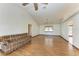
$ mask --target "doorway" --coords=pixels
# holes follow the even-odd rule
[[[32,35],[32,25],[30,24],[28,24],[28,35]]]
[[[73,25],[69,25],[68,28],[68,35],[69,43],[73,44],[73,36],[72,33],[73,35],[72,31]]]

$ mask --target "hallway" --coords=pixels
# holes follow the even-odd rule
[[[32,39],[32,43],[29,43],[24,46],[21,48],[20,48],[9,54],[7,55],[10,56],[75,56],[79,55],[79,50],[78,50],[70,44],[67,42],[62,38],[58,36],[51,36],[43,35],[39,35],[33,38]]]

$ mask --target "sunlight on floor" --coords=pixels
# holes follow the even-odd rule
[[[74,53],[74,48],[73,47],[69,42],[68,46],[69,48],[68,49],[69,53],[68,51],[69,55],[74,55],[75,51]]]
[[[73,44],[73,38],[71,37],[69,37],[69,43]]]
[[[71,37],[69,37],[69,41],[68,48],[69,46],[68,50],[69,48],[68,52],[69,50],[69,54],[74,55],[75,52],[74,51],[73,44],[72,46],[73,42],[73,38]]]
[[[52,37],[48,36],[46,37],[45,38],[45,45],[49,47],[52,47],[53,45],[52,41],[53,43],[53,41]]]

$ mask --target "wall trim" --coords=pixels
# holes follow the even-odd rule
[[[78,50],[79,50],[79,48],[74,45],[70,43],[69,44],[70,44],[75,48]],[[61,39],[62,38],[68,43],[68,42],[65,38],[60,35]]]
[[[46,36],[45,34],[37,34],[39,35],[32,36],[32,38],[36,37],[41,35]],[[61,36],[59,35],[48,35],[51,36]]]
[[[49,35],[51,36],[59,36],[61,35]],[[41,35],[48,35],[50,34],[38,34]]]
[[[33,38],[39,36],[41,34],[37,34],[37,35],[31,37]]]

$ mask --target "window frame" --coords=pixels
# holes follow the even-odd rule
[[[45,26],[44,31],[46,32],[50,32],[54,31],[53,28],[53,26]]]

